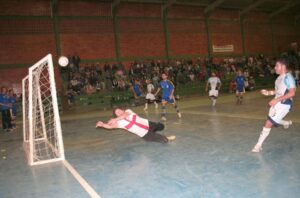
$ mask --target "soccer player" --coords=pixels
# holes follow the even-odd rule
[[[4,131],[9,132],[10,132],[12,128],[11,121],[11,117],[10,110],[11,106],[9,96],[8,96],[6,87],[2,87],[1,89],[0,98],[0,108],[2,116],[2,126]]]
[[[148,108],[148,104],[152,103],[152,101],[155,105],[156,110],[158,107],[158,103],[157,105],[156,99],[153,93],[154,89],[154,85],[150,82],[152,81],[148,79],[146,80],[147,88],[146,101],[144,110],[146,111]]]
[[[9,100],[10,105],[11,103],[10,109],[11,123],[12,129],[15,129],[16,127],[16,122],[17,110],[16,101],[17,103],[16,95],[14,94],[12,89],[11,88],[8,92]]]
[[[140,89],[140,85],[141,85],[139,80],[137,78],[136,80],[135,78],[134,83],[132,87],[133,92],[135,100],[134,103],[135,106],[138,106],[140,103],[140,98],[142,95],[142,93]]]
[[[162,93],[162,115],[161,119],[164,121],[166,121],[166,107],[167,103],[169,103],[173,105],[176,111],[179,118],[181,118],[181,114],[175,100],[174,94],[174,90],[175,88],[173,84],[169,79],[168,81],[168,76],[166,73],[162,73],[162,81],[160,82],[160,86],[155,94],[155,96],[159,93],[161,89],[163,90]]]
[[[209,96],[212,102],[212,103],[213,108],[216,104],[216,103],[218,96],[219,91],[221,86],[221,82],[219,78],[220,77],[217,77],[215,72],[213,72],[212,71],[211,76],[208,80],[206,86],[206,92],[207,92],[209,87],[210,87],[209,94]]]
[[[245,83],[246,79],[241,70],[238,70],[238,74],[236,78],[235,77],[236,87],[236,96],[237,100],[236,104],[242,104],[243,99],[243,95],[245,92]]]
[[[156,133],[157,131],[161,131],[164,129],[164,125],[161,123],[152,122],[146,119],[140,117],[130,109],[125,110],[125,111],[119,108],[117,108],[112,111],[115,117],[115,118],[110,119],[108,123],[103,123],[102,121],[98,121],[96,125],[96,128],[102,127],[108,129],[112,129],[119,128],[124,129],[132,133],[137,135],[147,141],[150,141],[162,143],[167,143],[176,139],[176,136],[169,136],[167,137],[163,135]]]
[[[276,97],[269,102],[270,108],[267,121],[266,121],[257,143],[252,150],[252,152],[260,152],[262,149],[262,144],[269,134],[273,125],[275,126],[282,125],[286,130],[292,123],[290,120],[288,121],[282,119],[287,115],[291,108],[292,104],[292,98],[294,97],[296,89],[295,81],[293,77],[288,70],[288,63],[285,58],[281,58],[277,60],[275,67],[276,74],[279,75],[275,82],[275,91],[261,90],[262,94],[267,96],[272,95]]]

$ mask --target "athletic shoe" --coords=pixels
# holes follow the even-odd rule
[[[252,148],[252,152],[257,153],[261,151],[262,149],[263,148],[259,145],[255,145],[253,149]]]
[[[176,138],[176,136],[172,135],[173,136],[168,136],[167,138],[169,142],[172,141],[174,141]]]
[[[286,122],[288,122],[288,124],[284,124],[283,127],[284,129],[288,129],[292,124],[292,121],[290,120]]]
[[[183,117],[182,116],[180,112],[178,114],[177,112],[178,118],[179,118]]]
[[[163,116],[162,115],[161,120],[166,121],[167,120],[165,116]]]

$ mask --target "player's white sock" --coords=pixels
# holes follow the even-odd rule
[[[252,152],[260,152],[258,151],[262,150],[262,145],[265,140],[269,134],[271,130],[271,128],[268,128],[264,127],[261,133],[257,143],[253,149],[252,148]]]
[[[155,106],[156,110],[158,107],[158,105],[156,101],[154,102]]]
[[[216,104],[217,99],[216,101],[216,99],[212,99],[212,106],[215,106]]]
[[[282,125],[283,125],[284,129],[288,129],[292,124],[292,121],[291,120],[287,121],[283,120],[279,123]]]
[[[147,110],[148,108],[148,103],[145,103],[145,107],[144,110]]]

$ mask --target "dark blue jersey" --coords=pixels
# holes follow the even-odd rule
[[[140,88],[138,84],[134,84],[133,87],[133,89],[135,93],[137,96],[141,96],[142,92],[141,94]]]
[[[165,98],[169,98],[173,90],[174,90],[174,86],[172,82],[168,80],[164,81],[161,81],[160,83],[160,87],[161,87],[163,91],[162,92],[162,98],[165,99]]]

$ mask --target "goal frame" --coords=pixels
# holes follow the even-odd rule
[[[64,147],[63,142],[61,125],[59,112],[58,107],[56,86],[55,79],[53,63],[51,54],[49,54],[29,68],[29,74],[22,81],[22,86],[23,90],[22,93],[23,99],[22,97],[23,105],[23,137],[24,149],[26,152],[28,163],[30,165],[38,165],[43,164],[65,160]],[[47,62],[50,86],[50,91],[53,109],[54,124],[56,136],[58,144],[58,148],[59,156],[52,159],[48,159],[39,161],[34,160],[34,133],[33,129],[34,125],[33,110],[33,80],[34,70],[36,69],[45,62]],[[38,89],[38,101],[36,105],[40,105],[39,106],[41,117],[43,132],[45,136],[44,138],[46,139],[46,130],[43,114],[44,114],[42,100],[41,96],[40,89]],[[28,123],[26,123],[26,106],[25,108],[26,102],[26,97],[28,97],[28,119]],[[28,81],[28,96],[26,94],[26,81]],[[26,127],[29,127],[28,133],[29,133],[27,138],[26,134]],[[51,147],[53,146],[46,140],[45,143],[49,143],[47,144]],[[25,125],[28,124],[28,126]]]

